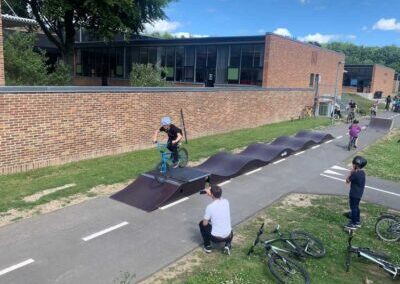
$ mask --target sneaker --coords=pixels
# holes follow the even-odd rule
[[[349,224],[344,225],[344,228],[347,229],[352,230],[356,230],[358,227],[354,224],[351,222],[347,223]]]
[[[179,162],[176,162],[172,164],[172,168],[178,168],[179,166]]]
[[[212,251],[212,247],[209,245],[203,247],[203,251],[207,253],[211,253]]]
[[[354,225],[355,227],[360,228],[361,228],[361,222],[356,222]]]
[[[230,255],[231,253],[231,244],[225,244],[224,248],[224,252],[225,254]]]

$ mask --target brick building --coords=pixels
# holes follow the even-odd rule
[[[343,80],[343,86],[345,91],[352,93],[359,93],[368,98],[371,99],[375,96],[375,97],[392,95],[394,87],[396,83],[394,79],[395,77],[395,70],[391,68],[381,65],[377,64],[371,65],[347,65],[346,63],[345,67],[345,72]]]
[[[75,84],[80,85],[99,85],[101,76],[105,73],[110,77],[110,85],[127,85],[132,63],[150,64],[157,64],[167,69],[167,80],[177,83],[188,84],[204,84],[211,73],[216,85],[256,85],[266,87],[314,87],[316,80],[325,85],[337,86],[337,93],[341,93],[341,82],[337,82],[337,68],[340,75],[343,71],[343,65],[338,66],[338,62],[344,62],[344,55],[339,53],[270,33],[263,36],[218,37],[179,39],[158,39],[146,37],[137,38],[127,41],[122,38],[108,43],[96,41],[86,36],[81,37],[76,44],[75,55]]]

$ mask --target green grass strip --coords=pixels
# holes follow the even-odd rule
[[[232,253],[229,257],[223,254],[220,249],[215,249],[210,255],[198,251],[198,265],[191,268],[191,272],[177,272],[174,279],[166,280],[161,283],[210,284],[228,283],[233,284],[276,283],[266,264],[266,257],[265,250],[260,245],[252,257],[248,257],[246,254],[254,239],[261,223],[267,220],[264,238],[276,236],[269,234],[276,224],[280,224],[283,234],[298,229],[309,232],[322,240],[328,254],[322,259],[307,258],[303,261],[299,261],[309,273],[312,283],[335,284],[339,283],[344,284],[365,283],[366,278],[372,281],[371,283],[393,283],[392,279],[384,270],[365,260],[362,260],[355,255],[352,256],[352,262],[349,273],[345,271],[345,255],[348,235],[343,231],[343,225],[348,221],[341,214],[348,210],[348,198],[330,197],[314,197],[309,205],[301,205],[302,199],[292,200],[292,206],[285,203],[279,202],[268,208],[261,213],[236,228]],[[400,263],[400,246],[396,243],[390,243],[379,240],[375,234],[374,227],[377,218],[381,212],[386,212],[386,208],[372,204],[362,203],[360,207],[362,216],[363,227],[356,232],[353,241],[353,245],[386,252],[391,256],[390,260],[394,263]],[[273,244],[282,248],[281,243]]]
[[[160,159],[160,155],[154,148],[138,151],[66,164],[59,166],[53,166],[16,174],[0,176],[0,213],[13,208],[29,208],[57,199],[79,193],[86,193],[92,188],[98,185],[108,185],[127,181],[154,167]],[[321,126],[329,125],[330,120],[325,118],[289,121],[267,125],[255,128],[239,130],[228,133],[209,136],[190,140],[188,144],[183,146],[188,149],[190,161],[195,161],[202,158],[210,156],[222,150],[228,151],[248,145],[255,142],[265,142],[282,135],[291,135],[303,129],[311,129]],[[23,197],[48,189],[73,183],[77,184],[76,186],[44,196],[35,202],[30,203],[24,202]]]
[[[368,175],[399,182],[400,180],[400,131],[398,130],[387,137],[372,145],[362,152],[361,155],[365,156],[369,164],[365,168]]]

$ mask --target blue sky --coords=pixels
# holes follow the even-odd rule
[[[379,46],[395,44],[400,47],[400,0],[266,0],[179,0],[170,4],[166,10],[167,20],[155,22],[153,26],[147,26],[147,31],[169,32],[178,35],[208,36],[255,35],[267,32],[274,32],[304,40],[312,40],[324,43],[331,41],[345,41],[369,46],[374,45]]]

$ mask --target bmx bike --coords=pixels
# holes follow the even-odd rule
[[[393,277],[393,279],[400,275],[400,266],[392,263],[388,261],[389,257],[386,253],[382,252],[374,251],[369,248],[365,248],[357,247],[352,245],[352,241],[354,233],[352,229],[348,231],[349,234],[347,251],[346,262],[345,264],[347,273],[349,271],[351,262],[351,254],[355,254],[358,256],[373,262],[383,269]]]
[[[350,137],[348,145],[348,151],[351,151],[352,148],[356,148],[356,143],[355,145],[357,138],[358,137]]]
[[[385,241],[392,242],[394,242],[400,240],[400,215],[386,213],[382,213],[380,217],[378,218],[376,223],[375,226],[375,231],[379,238]]]
[[[279,283],[310,283],[310,277],[308,273],[302,265],[288,257],[287,255],[293,256],[299,258],[310,256],[314,258],[322,258],[326,253],[325,247],[319,239],[304,231],[293,231],[289,234],[285,235],[280,232],[280,225],[275,226],[277,227],[271,233],[277,234],[277,238],[263,240],[259,239],[264,232],[264,222],[257,233],[256,238],[247,254],[249,256],[253,254],[256,246],[261,242],[265,250],[265,255],[267,259],[268,268]],[[272,245],[277,242],[281,242],[286,248],[282,248]]]
[[[159,151],[161,155],[161,161],[156,165],[155,170],[155,177],[156,181],[160,183],[164,183],[167,179],[168,177],[168,173],[173,163],[173,158],[172,153],[168,148],[168,143],[162,143],[156,142],[157,144],[157,148]],[[178,167],[182,168],[186,166],[187,165],[189,156],[188,157],[188,152],[185,148],[180,146],[180,144],[178,144]]]
[[[346,122],[349,123],[351,123],[355,118],[355,110],[351,110],[353,109],[349,110],[349,112],[347,116]]]

